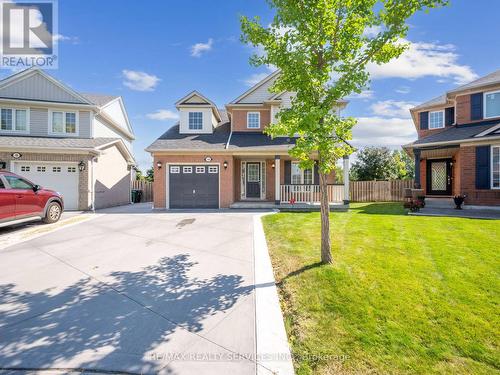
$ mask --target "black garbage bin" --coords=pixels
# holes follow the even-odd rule
[[[131,192],[131,197],[132,203],[139,203],[141,199],[142,195],[142,191],[141,190],[133,189]]]

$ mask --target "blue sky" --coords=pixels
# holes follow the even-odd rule
[[[134,144],[135,157],[142,169],[151,165],[150,156],[142,150],[176,121],[168,111],[175,112],[174,102],[192,90],[198,90],[222,107],[247,89],[249,82],[268,72],[266,68],[255,69],[247,62],[252,50],[239,41],[239,15],[259,15],[266,24],[272,19],[272,13],[265,0],[156,1],[90,0],[59,0],[59,32],[62,36],[59,47],[59,69],[49,72],[78,91],[121,95],[124,99],[137,139]],[[415,134],[407,109],[410,105],[430,99],[462,83],[500,68],[499,25],[500,1],[486,0],[452,0],[449,7],[418,14],[409,20],[411,27],[408,37],[412,47],[404,56],[389,66],[375,69],[370,89],[359,97],[352,99],[345,113],[360,118],[360,122],[354,133],[354,142],[357,146],[372,145],[387,145],[394,148],[415,138]]]

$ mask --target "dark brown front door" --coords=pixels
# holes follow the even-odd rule
[[[432,160],[427,160],[427,170],[426,174],[427,190],[427,194],[434,195],[452,195],[452,159],[434,159]]]
[[[246,162],[246,198],[260,198],[261,173],[260,168],[260,162]]]

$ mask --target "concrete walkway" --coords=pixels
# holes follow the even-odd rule
[[[54,372],[84,371],[147,374],[255,374],[257,370],[256,350],[254,256],[253,241],[254,213],[153,213],[146,204],[99,211],[96,218],[0,250],[0,370],[27,369],[50,369]]]

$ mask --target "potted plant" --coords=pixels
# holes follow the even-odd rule
[[[460,195],[455,195],[453,198],[454,202],[456,206],[455,208],[458,209],[462,209],[462,206],[466,197],[466,195],[464,194]]]

